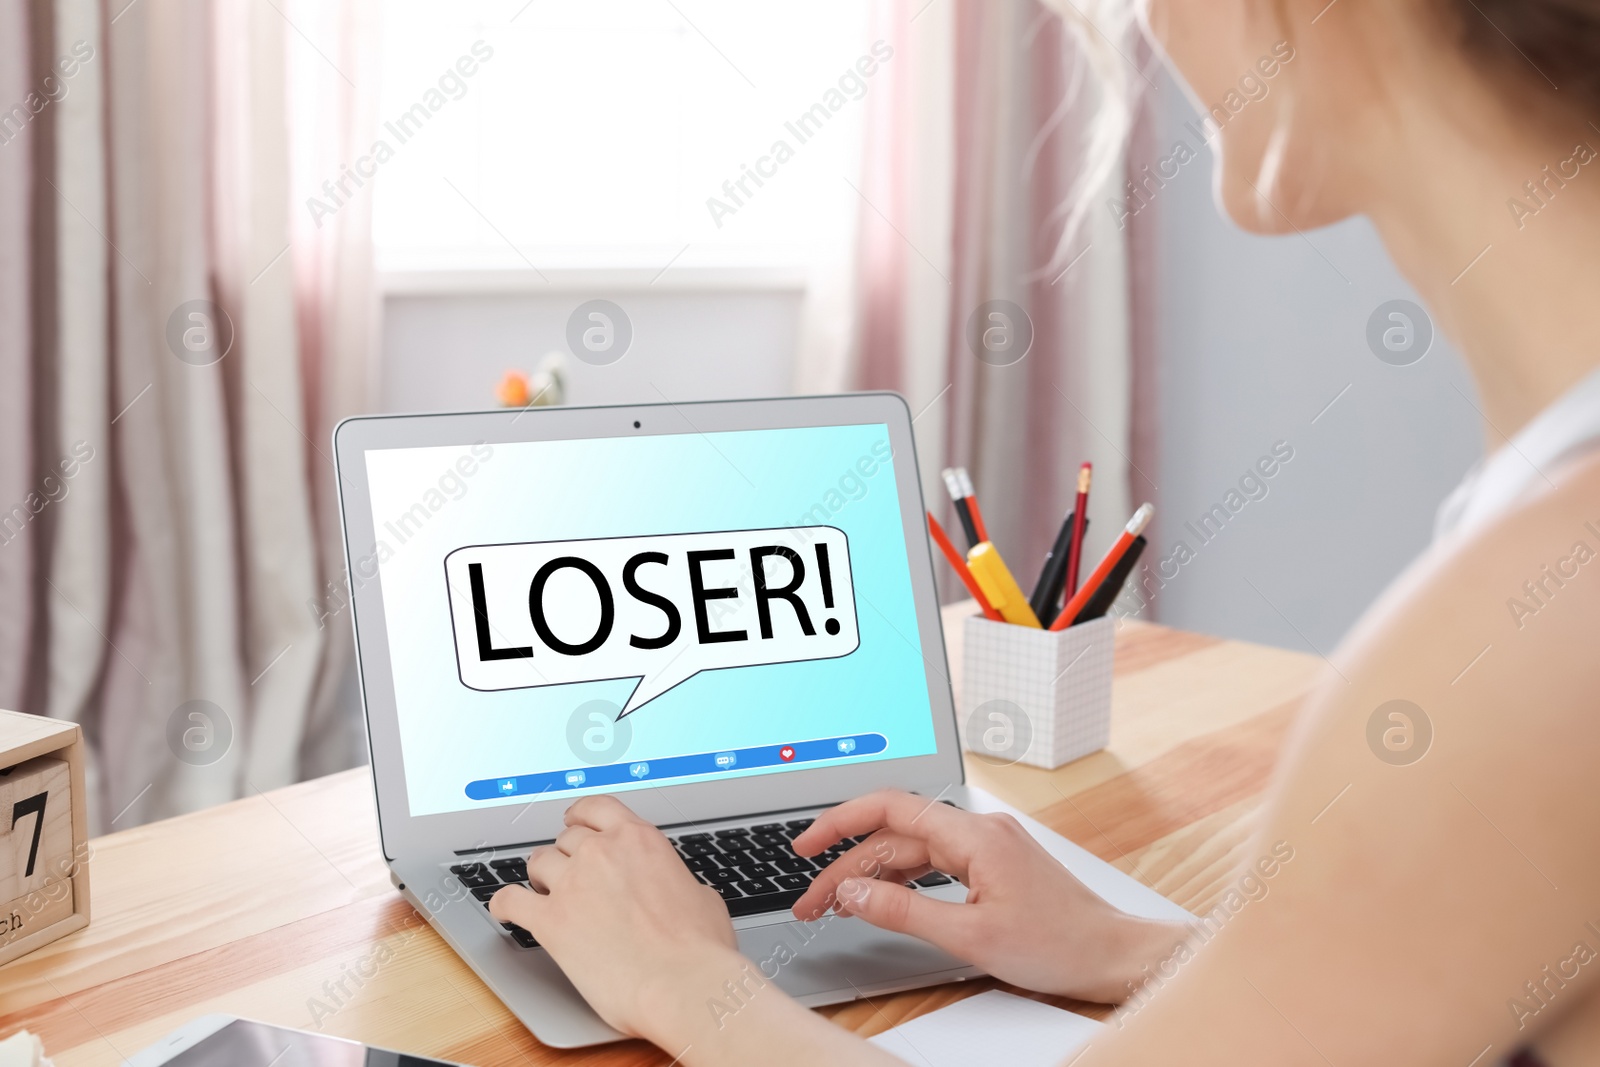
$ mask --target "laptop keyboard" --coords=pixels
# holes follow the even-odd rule
[[[733,918],[788,910],[798,901],[819,872],[854,846],[867,839],[865,835],[843,841],[813,858],[802,858],[793,853],[792,840],[814,820],[807,818],[704,832],[683,833],[669,838],[697,880],[719,892]],[[948,884],[952,879],[935,871],[918,882],[925,887]]]
[[[815,857],[805,858],[795,855],[791,841],[814,821],[806,818],[700,832],[669,834],[669,839],[688,868],[702,884],[712,887],[723,899],[732,918],[786,911],[793,907],[823,868],[866,839],[866,835],[842,841]],[[503,858],[451,866],[451,870],[485,907],[501,886],[508,884],[528,885],[525,859]],[[501,923],[503,929],[517,945],[526,948],[538,947],[531,933],[513,924]],[[952,883],[951,877],[939,872],[933,872],[906,884],[913,888],[931,888]]]

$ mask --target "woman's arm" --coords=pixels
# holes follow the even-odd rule
[[[661,832],[610,795],[581,799],[566,812],[567,826],[552,845],[534,850],[527,863],[532,891],[508,885],[490,903],[494,916],[530,930],[600,1015],[622,1033],[647,1038],[686,1064],[893,1064],[894,1059],[789,998],[756,963],[739,954],[726,908],[715,892],[697,883]],[[890,928],[925,937],[997,974],[1028,986],[1089,999],[1119,1000],[1140,977],[1144,966],[1170,950],[1183,931],[1174,924],[1135,919],[1112,908],[1057,863],[1013,819],[962,812],[909,794],[884,791],[832,809],[796,842],[798,851],[813,856],[841,837],[877,831],[828,867],[794,909],[799,916],[819,918],[832,907]],[[969,886],[968,903],[954,904],[920,898],[900,884],[935,867],[958,876]]]
[[[894,1065],[897,1060],[795,1002],[764,978],[757,966],[739,953],[725,904],[713,890],[697,883],[662,833],[609,795],[578,800],[566,813],[567,826],[552,845],[535,849],[527,861],[531,890],[507,885],[492,899],[490,911],[497,919],[516,923],[533,933],[599,1015],[620,1032],[649,1039],[687,1065],[824,1064]]]
[[[1560,1009],[1563,1013],[1547,1026],[1543,1026],[1538,1038],[1531,1047],[1539,1063],[1547,1067],[1587,1067],[1595,1062],[1600,1048],[1600,992],[1591,989],[1583,1000],[1576,999]]]
[[[778,1067],[816,1067],[821,1064],[837,1064],[848,1067],[900,1067],[902,1061],[802,1005],[763,978],[756,964],[735,952],[702,959],[674,973],[671,981],[654,985],[646,1011],[653,1028],[645,1036],[690,1067],[744,1067],[753,1063]]]
[[[1600,462],[1593,462],[1480,538],[1429,556],[1386,593],[1338,654],[1296,731],[1250,856],[1285,842],[1294,854],[1270,882],[1268,896],[1216,917],[1212,941],[1166,969],[1176,976],[1148,989],[1119,1015],[1114,1035],[1090,1052],[1083,1064],[1391,1063],[1493,1063],[1600,988],[1600,680]],[[1425,756],[1407,764],[1402,723],[1374,713],[1394,699],[1419,706],[1433,732]]]
[[[883,790],[826,811],[792,843],[799,856],[814,856],[844,839],[870,835],[821,872],[793,909],[797,918],[812,919],[831,907],[885,929],[921,938],[1005,981],[1030,989],[1100,1003],[1120,1003],[1143,981],[1148,968],[1172,952],[1188,932],[1181,923],[1140,918],[1121,912],[1083,884],[1007,813],[974,814],[897,790]],[[968,889],[964,903],[933,900],[903,885],[934,870],[954,876]]]

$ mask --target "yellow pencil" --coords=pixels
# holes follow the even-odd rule
[[[969,570],[991,605],[1010,623],[1041,629],[1041,623],[1015,579],[991,542],[985,541],[974,546],[969,552],[967,558]]]

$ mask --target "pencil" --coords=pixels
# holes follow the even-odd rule
[[[969,549],[986,540],[981,525],[981,518],[977,517],[972,483],[965,468],[944,468],[942,475],[967,540]]]
[[[1074,516],[1073,536],[1068,550],[1067,569],[1064,586],[1064,594],[1069,601],[1078,592],[1081,555],[1084,538],[1084,525],[1086,521],[1088,497],[1092,476],[1092,463],[1084,462],[1079,470]]]
[[[1147,545],[1146,537],[1140,535],[1109,574],[1106,580],[1087,603],[1079,615],[1077,621],[1083,623],[1102,617],[1108,613],[1121,593]]]
[[[1058,631],[1072,624],[1149,523],[1154,511],[1152,503],[1144,503],[1134,514],[1110,550],[1076,594],[1071,597],[1050,627],[1051,631]]]
[[[1002,615],[991,605],[971,573],[964,559],[949,539],[946,533],[935,517],[929,512],[927,516],[932,538],[950,563],[957,575],[977,602],[985,617],[993,621],[1004,621]]]
[[[965,501],[969,509],[976,534],[980,543],[990,540],[977,498],[973,484],[965,467],[958,467],[955,471],[965,493]]]

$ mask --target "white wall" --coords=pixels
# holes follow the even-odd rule
[[[1182,540],[1195,554],[1153,598],[1150,615],[1175,626],[1328,653],[1361,611],[1428,542],[1435,507],[1481,452],[1475,392],[1457,355],[1441,337],[1421,361],[1403,368],[1382,363],[1366,345],[1367,318],[1386,299],[1416,297],[1389,262],[1369,225],[1359,220],[1302,236],[1252,238],[1219,217],[1210,197],[1210,154],[1182,124],[1195,116],[1177,89],[1167,85],[1161,99],[1163,147],[1182,137],[1201,152],[1154,199],[1162,246],[1157,305],[1164,442],[1155,478],[1161,504],[1149,560],[1155,564]],[[647,276],[537,279],[504,272],[489,280],[408,278],[386,296],[380,389],[385,411],[417,411],[493,407],[493,387],[507,367],[528,370],[550,349],[565,349],[566,318],[580,302],[598,296],[615,300],[629,313],[635,332],[632,350],[611,367],[593,367],[568,359],[569,402],[587,404],[778,395],[790,391],[802,292],[799,281],[749,273],[729,278],[679,276],[676,270],[653,285]],[[1279,440],[1295,452],[1267,483],[1268,496],[1245,505],[1208,544],[1184,527],[1216,505]]]
[[[597,297],[615,301],[630,318],[634,336],[626,354],[612,365],[594,366],[566,358],[569,404],[635,403],[781,395],[790,391],[802,291],[798,283],[781,276],[699,277],[689,284],[664,278],[652,286],[648,275],[557,277],[547,283],[518,272],[493,272],[487,277],[432,278],[424,276],[392,277],[384,302],[378,389],[383,410],[396,413],[496,407],[494,388],[508,368],[531,371],[550,350],[566,351],[567,320],[580,303]]]
[[[1163,247],[1159,291],[1159,339],[1164,437],[1157,480],[1163,506],[1152,548],[1167,556],[1181,538],[1195,553],[1151,602],[1157,619],[1172,625],[1328,654],[1363,609],[1429,541],[1435,507],[1482,451],[1476,393],[1456,352],[1437,335],[1427,356],[1409,367],[1388,366],[1366,344],[1367,321],[1378,304],[1393,298],[1417,299],[1384,253],[1371,226],[1361,219],[1301,236],[1262,238],[1246,235],[1221,218],[1210,197],[1211,154],[1208,147],[1153,198]],[[1183,524],[1210,509],[1279,440],[1289,443],[1295,456],[1268,481],[1269,495],[1242,508],[1215,539],[1203,545]],[[1161,101],[1163,155],[1179,138],[1198,148],[1194,134],[1181,126],[1195,115],[1180,92],[1168,85]]]

